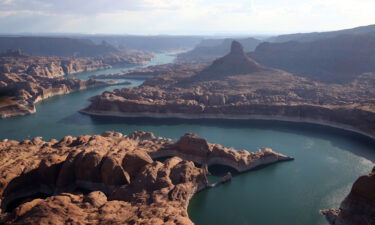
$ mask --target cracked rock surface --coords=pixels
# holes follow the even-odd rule
[[[176,144],[165,138],[155,137],[153,134],[139,131],[126,135],[114,132],[105,132],[100,135],[84,135],[77,137],[66,136],[59,141],[54,139],[46,141],[39,137],[29,140],[20,141],[6,140],[0,143],[0,173],[1,217],[0,222],[6,224],[193,224],[188,216],[187,207],[190,199],[197,192],[211,186],[207,182],[207,166],[215,164],[231,166],[241,172],[260,166],[293,159],[268,149],[262,149],[257,152],[238,151],[215,144],[210,144],[204,139],[193,134],[185,134]],[[157,159],[161,157],[168,157],[163,162]]]

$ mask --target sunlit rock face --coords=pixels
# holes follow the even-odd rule
[[[350,192],[348,196],[342,202],[339,209],[334,209],[322,210],[321,212],[332,225],[358,225],[375,224],[375,166],[373,170],[370,174],[361,177],[354,183]]]
[[[81,112],[94,115],[133,117],[161,117],[168,118],[172,117],[188,119],[195,118],[252,119],[269,119],[317,123],[351,130],[375,137],[375,105],[373,100],[375,96],[375,73],[369,73],[359,76],[349,84],[344,85],[323,83],[311,80],[280,70],[265,67],[245,55],[241,46],[238,42],[233,42],[231,51],[225,56],[217,60],[210,65],[200,69],[196,66],[185,65],[178,70],[174,64],[169,65],[170,71],[163,67],[163,73],[148,80],[142,86],[131,88],[126,88],[104,93],[91,99],[91,104]]]
[[[151,54],[138,51],[117,51],[95,57],[83,57],[31,56],[18,49],[19,50],[10,50],[0,53],[0,118],[5,118],[30,114],[36,112],[35,103],[53,96],[67,94],[73,91],[81,90],[87,88],[106,85],[113,85],[114,82],[99,81],[91,80],[85,81],[75,78],[66,78],[65,76],[71,74],[102,69],[108,69],[113,66],[136,65],[142,64],[148,61],[152,58]]]
[[[293,159],[268,149],[252,153],[244,150],[238,151],[209,143],[204,139],[193,134],[187,134],[174,144],[168,139],[156,137],[151,133],[141,132],[133,132],[127,136],[117,132],[106,132],[101,135],[84,135],[77,137],[66,136],[59,141],[55,140],[45,141],[39,137],[29,140],[20,141],[6,140],[0,143],[0,195],[1,211],[0,220],[2,224],[64,224],[68,223],[83,224],[194,224],[188,217],[187,208],[190,199],[196,192],[215,185],[208,184],[207,177],[207,167],[214,164],[230,166],[241,172],[262,166]],[[158,157],[168,157],[165,161],[158,161]]]

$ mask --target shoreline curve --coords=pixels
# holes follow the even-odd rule
[[[344,124],[335,123],[328,121],[319,121],[312,119],[301,118],[297,118],[281,116],[274,116],[252,115],[239,115],[217,114],[206,114],[196,115],[192,114],[172,113],[165,113],[161,114],[153,113],[123,113],[112,111],[90,111],[83,109],[78,112],[83,114],[95,116],[108,117],[136,118],[145,118],[166,119],[170,118],[181,119],[213,119],[236,120],[254,120],[277,121],[297,123],[305,123],[318,125],[330,127],[355,133],[366,137],[371,139],[371,140],[375,141],[375,135],[355,128]]]

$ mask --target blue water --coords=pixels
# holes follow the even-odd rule
[[[279,152],[295,157],[294,161],[276,164],[259,170],[246,173],[237,176],[230,182],[218,187],[201,192],[194,196],[189,206],[189,215],[197,225],[240,225],[244,224],[259,225],[306,225],[327,224],[318,211],[325,208],[337,207],[349,191],[352,184],[358,176],[369,172],[375,163],[375,143],[366,138],[352,133],[336,129],[314,125],[270,121],[204,120],[148,119],[143,118],[135,119],[90,117],[77,112],[89,104],[89,98],[106,90],[112,90],[124,86],[101,87],[77,92],[67,95],[54,97],[37,104],[37,114],[27,116],[0,120],[0,139],[6,138],[19,140],[36,136],[41,136],[46,140],[53,138],[59,139],[67,135],[77,136],[83,134],[97,134],[107,130],[114,130],[125,134],[137,130],[151,131],[157,135],[176,139],[188,132],[193,132],[206,138],[211,142],[238,149],[255,150],[260,147],[270,147]],[[77,74],[73,76],[85,79],[94,74],[113,73],[126,69],[136,68],[134,66]],[[158,54],[152,64],[160,64],[172,62],[174,57],[167,54]],[[130,80],[133,86],[139,85],[143,81],[135,80]]]

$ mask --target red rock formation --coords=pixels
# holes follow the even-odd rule
[[[221,57],[227,54],[230,50],[233,39],[205,39],[193,49],[189,51],[178,54],[176,61],[186,63],[211,63],[216,59]],[[243,45],[246,52],[250,52],[254,50],[262,41],[249,37],[251,38],[239,39],[235,39]]]
[[[373,170],[369,175],[362,176],[354,183],[350,192],[348,196],[344,200],[341,204],[339,209],[335,209],[323,210],[321,212],[332,225],[370,225],[375,224],[375,166]]]
[[[233,40],[230,52],[225,56],[216,60],[208,67],[196,75],[193,79],[204,80],[208,80],[221,79],[226,76],[229,76],[243,74],[249,74],[266,70],[262,66],[245,54],[243,47],[239,42]]]
[[[285,161],[292,160],[293,158],[274,152],[270,149],[266,148],[262,148],[257,152],[249,152],[245,150],[237,150],[229,149],[217,144],[216,145],[210,144],[204,139],[192,134],[186,134],[185,136],[181,137],[179,141],[175,144],[168,146],[157,151],[152,151],[148,153],[154,158],[161,158],[175,156],[204,165],[206,167],[214,165],[221,165],[231,167],[239,172],[243,172],[254,169],[260,166],[268,165],[280,161]]]
[[[192,155],[204,158],[208,150],[217,157],[228,157],[230,161],[235,162],[248,161],[247,156],[254,153],[245,154],[241,151],[237,154],[234,150],[230,150],[208,143],[203,139],[191,134],[183,136],[177,143],[172,143],[167,139],[155,137],[152,133],[136,132],[127,136],[113,132],[106,132],[101,135],[83,135],[76,138],[68,136],[60,140],[52,140],[47,142],[40,138],[20,142],[11,140],[0,141],[0,203],[1,207],[0,220],[1,224],[193,224],[188,217],[187,208],[190,199],[196,192],[208,187],[205,167],[201,168],[196,167],[193,162],[186,160],[184,156],[180,157],[173,157],[162,162],[154,161],[151,157],[170,149],[176,153],[183,152],[187,156]],[[269,154],[280,155],[269,150]],[[262,158],[267,156],[254,154]]]
[[[104,63],[104,59],[86,58],[58,57],[42,57],[28,56],[20,51],[10,51],[0,57],[0,96],[4,99],[0,104],[0,118],[24,115],[36,112],[34,103],[52,96],[66,94],[74,91],[96,86],[117,84],[114,82],[106,82],[90,80],[86,81],[82,81],[78,79],[63,79],[64,76],[69,74],[106,68],[110,68],[111,65]],[[120,57],[119,62],[127,63],[125,59]],[[139,61],[143,58],[139,56]]]
[[[246,119],[271,119],[318,123],[356,131],[370,136],[375,137],[375,73],[362,74],[349,84],[344,85],[320,83],[282,71],[263,67],[244,55],[239,44],[234,44],[232,53],[216,61],[212,65],[200,72],[193,69],[194,73],[181,71],[177,73],[173,72],[152,78],[139,87],[122,89],[104,93],[91,99],[93,103],[81,112],[96,115],[133,117],[196,118],[223,118]]]
[[[100,86],[115,85],[120,84],[116,82],[110,82],[91,80],[84,81],[76,78],[70,78],[66,79],[62,78],[48,78],[23,74],[20,75],[11,73],[12,74],[5,74],[0,75],[0,89],[3,93],[2,101],[0,103],[0,118],[5,118],[30,114],[36,112],[35,103],[36,103],[52,96],[61,95],[88,88]]]
[[[112,65],[105,63],[99,59],[87,57],[83,58],[63,57],[50,57],[24,56],[15,56],[23,53],[21,52],[11,56],[8,54],[0,57],[0,65],[4,66],[1,72],[21,74],[25,73],[31,75],[36,76],[53,78],[60,77],[70,74],[101,69],[110,68]],[[6,66],[6,71],[4,68]]]

